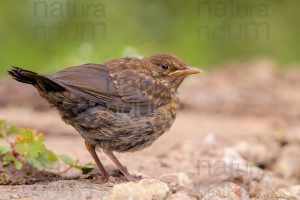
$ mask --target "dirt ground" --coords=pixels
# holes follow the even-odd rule
[[[140,199],[268,199],[300,199],[300,72],[299,68],[291,69],[287,71],[280,71],[272,61],[266,60],[257,60],[245,63],[237,63],[221,66],[217,69],[192,77],[184,82],[179,91],[182,107],[172,128],[149,148],[139,152],[116,155],[133,174],[138,174],[145,178],[150,177],[152,187],[161,190],[165,186],[160,184],[166,184],[167,190],[166,194],[153,189],[155,194],[165,194],[159,197],[151,195]],[[63,153],[78,159],[83,162],[93,162],[86,150],[82,139],[73,128],[63,123],[56,111],[49,108],[32,87],[3,78],[0,82],[0,119],[4,119],[8,122],[22,127],[35,128],[46,134],[46,146],[59,154]],[[123,199],[114,191],[122,191],[120,181],[117,175],[107,183],[99,182],[96,175],[86,176],[79,175],[77,171],[70,171],[66,177],[50,176],[46,173],[39,175],[42,180],[24,181],[18,186],[12,186],[16,181],[9,180],[0,187],[0,199],[98,199],[102,197],[110,199]],[[112,173],[118,174],[109,159],[99,152],[100,158]],[[144,182],[139,185],[126,185],[126,187],[143,187]],[[0,175],[7,173],[7,169],[1,169]],[[234,198],[230,192],[222,194],[225,190],[233,192]]]

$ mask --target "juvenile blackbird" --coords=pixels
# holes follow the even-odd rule
[[[15,79],[20,82],[31,84],[38,90],[39,94],[49,102],[52,106],[57,108],[63,120],[74,127],[85,140],[85,144],[87,149],[95,161],[103,179],[107,180],[109,176],[99,159],[95,151],[96,146],[101,148],[105,154],[109,157],[129,181],[136,180],[133,176],[129,174],[127,170],[117,159],[112,152],[131,152],[143,149],[149,146],[159,137],[170,128],[175,119],[179,104],[177,89],[183,80],[189,75],[199,73],[200,71],[187,66],[181,59],[173,55],[162,53],[141,59],[135,58],[119,58],[108,61],[101,64],[87,64],[70,67],[56,73],[49,75],[43,75],[16,67],[14,67],[7,72]]]

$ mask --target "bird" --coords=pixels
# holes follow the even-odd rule
[[[20,82],[33,85],[37,90],[42,98],[46,99],[50,105],[58,110],[61,117],[66,123],[74,127],[77,131],[84,139],[86,148],[94,160],[103,180],[108,180],[110,176],[104,167],[96,152],[96,148],[100,148],[111,160],[122,173],[127,181],[135,181],[138,179],[129,173],[126,167],[121,164],[114,154],[114,152],[132,152],[141,150],[148,147],[162,135],[169,130],[175,120],[180,104],[177,90],[184,79],[190,75],[200,73],[200,70],[189,66],[179,57],[169,53],[159,53],[154,55],[142,58],[129,57],[117,58],[106,61],[100,64],[94,64],[92,63],[69,67],[55,73],[47,75],[41,74],[18,67],[12,66],[8,73],[12,78]]]

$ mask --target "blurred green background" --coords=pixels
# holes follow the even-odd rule
[[[250,59],[254,57],[267,57],[273,59],[282,66],[288,66],[298,62],[300,57],[300,10],[299,1],[295,0],[282,1],[278,0],[227,0],[194,0],[188,1],[172,0],[154,1],[138,0],[105,0],[2,0],[0,4],[0,74],[4,75],[11,64],[42,72],[53,72],[58,69],[72,65],[76,65],[90,62],[99,63],[105,60],[122,56],[145,56],[160,52],[171,52],[181,57],[191,65],[206,68],[210,68],[219,63],[231,61]]]

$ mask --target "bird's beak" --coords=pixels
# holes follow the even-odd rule
[[[185,75],[185,76],[193,74],[197,74],[203,72],[200,70],[189,66],[185,69],[181,70],[177,70],[169,74],[169,76]]]

